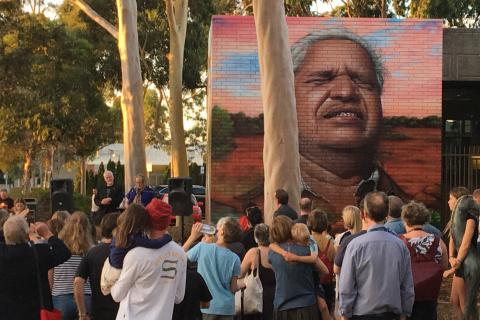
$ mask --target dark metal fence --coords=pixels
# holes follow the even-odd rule
[[[452,188],[458,186],[464,186],[472,191],[480,187],[480,145],[464,145],[448,144],[444,146],[443,159],[443,187],[446,192]]]

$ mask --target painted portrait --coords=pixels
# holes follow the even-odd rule
[[[339,218],[342,208],[348,205],[357,205],[369,191],[379,190],[404,199],[421,201],[434,210],[440,210],[441,153],[442,44],[442,23],[436,20],[358,19],[310,18],[287,18],[295,82],[296,109],[297,113],[302,195],[313,198],[315,206]],[[209,112],[209,134],[212,144],[209,154],[209,185],[212,217],[241,212],[246,203],[261,203],[263,198],[263,122],[258,61],[253,17],[232,17],[218,16],[213,19],[210,40],[208,102]]]

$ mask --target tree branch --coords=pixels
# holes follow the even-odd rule
[[[166,10],[169,27],[172,30],[177,30],[176,20],[175,18],[175,14],[172,3],[173,0],[165,0],[166,4]],[[175,34],[176,34],[176,32],[172,33]]]
[[[76,5],[79,8],[89,17],[109,33],[116,39],[118,40],[118,29],[112,24],[104,18],[98,14],[98,13],[82,0],[70,0],[72,4]]]
[[[176,11],[175,13],[179,16],[176,16],[176,21],[179,22],[178,29],[178,30],[181,35],[183,39],[183,41],[185,41],[187,25],[188,13],[188,0],[175,0],[177,5],[176,6]]]

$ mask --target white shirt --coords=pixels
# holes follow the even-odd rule
[[[183,300],[185,292],[187,257],[185,253],[181,247],[172,241],[159,249],[150,249],[139,247],[133,249],[129,251],[124,260],[123,268],[119,279],[111,290],[111,294],[114,300],[121,303],[120,304],[116,319],[172,319],[174,305],[179,303]]]

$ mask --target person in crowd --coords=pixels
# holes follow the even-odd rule
[[[111,290],[111,294],[114,300],[120,303],[117,319],[171,319],[175,302],[179,303],[184,299],[185,291],[187,260],[186,255],[180,246],[173,241],[169,241],[160,248],[156,249],[136,247],[128,251],[123,262],[123,267],[120,277]],[[156,198],[155,201],[151,201],[146,209],[150,222],[150,226],[147,232],[149,239],[156,241],[162,241],[167,233],[167,229],[170,224],[172,210],[171,206]]]
[[[12,216],[5,222],[3,229],[6,243],[0,243],[0,319],[39,320],[40,308],[52,309],[53,305],[47,276],[48,270],[61,264],[70,258],[70,252],[63,242],[52,234],[45,223],[38,222],[29,228],[25,219],[19,216]],[[31,244],[29,238],[37,242],[39,236],[47,243]],[[43,306],[40,301],[40,289],[43,297]]]
[[[359,207],[353,206],[346,206],[342,211],[342,218],[346,231],[337,235],[335,238],[335,248],[338,248],[346,237],[350,236],[350,235],[358,233],[362,228],[362,223],[360,211]]]
[[[248,202],[243,206],[243,210],[242,210],[244,214],[242,214],[239,218],[239,223],[241,227],[241,229],[244,233],[249,228],[248,224],[247,211],[248,210],[253,207],[259,207],[253,202]]]
[[[319,319],[316,298],[316,290],[313,275],[314,265],[306,263],[291,263],[286,261],[283,256],[273,251],[269,251],[269,260],[275,273],[276,287],[274,301],[274,319],[282,320],[297,319],[308,319],[315,320]],[[311,256],[310,247],[296,244],[292,240],[292,233],[293,221],[289,218],[285,216],[278,216],[273,219],[272,225],[270,231],[270,237],[271,241],[276,243],[284,250],[299,256]]]
[[[299,217],[295,220],[295,223],[300,223],[307,224],[308,217],[312,210],[312,201],[310,198],[304,197],[300,200],[299,206],[300,204],[300,213]]]
[[[55,236],[58,236],[60,232],[63,228],[64,227],[67,220],[70,216],[70,213],[67,211],[56,211],[47,222],[47,224],[49,228]]]
[[[105,187],[98,191],[98,192],[94,199],[95,204],[99,207],[99,210],[94,214],[93,218],[95,225],[99,225],[104,215],[111,212],[115,212],[119,206],[123,199],[123,191],[119,187],[114,184],[114,175],[110,170],[105,171],[103,176],[105,181]]]
[[[262,211],[257,207],[252,207],[247,210],[247,216],[249,228],[243,233],[242,241],[241,241],[244,247],[247,252],[252,248],[257,247],[257,243],[254,236],[254,230],[255,226],[263,222],[263,218]]]
[[[254,226],[254,239],[258,246],[257,248],[253,247],[246,254],[242,262],[240,278],[245,277],[249,270],[258,265],[258,270],[263,289],[263,311],[260,319],[265,320],[273,320],[273,303],[275,291],[275,276],[268,258],[270,241],[269,243],[269,228],[267,224],[261,223]]]
[[[463,263],[470,253],[470,246],[476,246],[478,235],[478,208],[476,213],[472,210],[456,218],[464,220],[455,222],[455,213],[458,202],[462,197],[469,195],[469,191],[464,187],[457,187],[450,190],[448,205],[452,212],[452,216],[448,226],[450,228],[449,251],[449,262],[452,268],[455,269],[452,284],[450,301],[454,308],[456,319],[470,319],[465,316],[467,312],[466,307],[466,294],[465,273]],[[464,225],[464,230],[457,230],[454,224]],[[459,238],[455,238],[456,234]]]
[[[5,242],[5,241],[3,233],[3,227],[6,221],[10,216],[10,213],[5,209],[0,209],[0,242]]]
[[[343,252],[342,259],[343,260],[344,251],[346,247],[341,245],[345,242],[344,240],[348,238],[352,235],[359,233],[362,229],[362,223],[361,212],[359,208],[355,206],[346,206],[342,211],[342,218],[346,231],[337,235],[334,242],[335,244],[336,254],[334,260],[333,268],[335,275],[335,301],[334,314],[335,318],[339,313],[338,309],[339,297],[338,293],[339,291],[339,272],[340,268],[336,264],[337,254],[341,247]]]
[[[112,242],[108,261],[112,269],[107,272],[102,274],[102,280],[101,289],[104,294],[109,294],[112,286],[119,279],[125,256],[130,250],[136,247],[142,247],[152,249],[159,249],[172,240],[171,234],[165,233],[157,239],[152,239],[148,238],[145,232],[150,229],[150,217],[147,211],[152,210],[160,212],[171,212],[171,207],[166,203],[158,199],[154,199],[146,208],[139,204],[132,204],[120,215],[114,238]]]
[[[322,261],[328,268],[328,273],[320,278],[320,282],[325,292],[325,299],[330,313],[333,313],[335,298],[335,290],[334,283],[333,266],[335,254],[334,242],[331,240],[327,231],[328,225],[328,220],[327,215],[322,211],[317,209],[312,211],[308,219],[307,224],[312,233],[312,236],[318,246],[319,256]]]
[[[46,223],[53,234],[58,237],[59,234],[63,228],[64,228],[65,224],[62,220],[56,219],[49,219]]]
[[[345,254],[346,249],[348,246],[348,244],[356,238],[366,233],[368,229],[367,223],[365,219],[365,215],[363,207],[363,201],[361,201],[359,207],[360,214],[362,225],[361,230],[356,233],[347,236],[342,239],[338,248],[336,251],[334,262],[334,272],[337,276],[337,280],[339,284],[339,277]],[[337,297],[339,290],[337,288]],[[337,286],[338,288],[338,283]]]
[[[388,196],[389,203],[389,207],[387,221],[385,224],[386,228],[398,235],[404,234],[406,232],[404,223],[401,217],[402,207],[404,204],[401,198],[393,195]]]
[[[204,320],[232,320],[235,313],[235,304],[234,293],[239,290],[237,280],[241,271],[240,258],[234,253],[228,249],[228,245],[241,229],[239,223],[234,219],[230,217],[224,217],[219,220],[217,224],[217,239],[215,243],[208,243],[203,240],[192,248],[191,247],[202,234],[201,230],[202,224],[194,224],[190,235],[183,247],[187,254],[189,260],[198,264],[198,271],[206,281],[207,285],[210,290],[213,297],[208,308],[201,309]]]
[[[59,238],[63,241],[71,253],[70,259],[50,270],[50,281],[51,279],[53,301],[54,307],[62,312],[62,320],[77,319],[78,311],[75,303],[73,286],[76,271],[86,253],[94,244],[91,234],[92,227],[86,214],[78,211],[72,214],[59,234]],[[87,281],[84,288],[86,306],[89,310],[91,293],[90,283]]]
[[[64,210],[59,210],[61,211],[57,211],[52,214],[51,219],[56,219],[61,221],[65,224],[68,219],[69,219],[71,215],[68,211]]]
[[[26,201],[22,198],[18,198],[16,199],[15,199],[13,208],[12,211],[14,213],[12,214],[25,216],[25,212],[29,213],[28,212],[28,209],[26,203]]]
[[[243,234],[240,226],[238,222],[236,221],[238,223],[234,224],[234,226],[238,226],[238,228],[232,228],[227,241],[226,243],[226,247],[233,252],[239,257],[240,261],[242,261],[245,255],[246,251],[244,246],[242,242],[241,243]]]
[[[198,273],[194,264],[187,262],[186,286],[184,300],[179,304],[175,304],[173,313],[172,320],[202,320],[201,308],[208,308],[211,300],[212,300],[212,296],[206,283],[202,276]]]
[[[126,196],[129,205],[130,204],[135,203],[140,204],[146,207],[155,196],[154,190],[149,187],[145,185],[145,176],[141,174],[137,174],[135,177],[135,186],[130,189]]]
[[[112,298],[110,294],[103,295],[100,288],[100,282],[102,270],[105,261],[108,257],[110,251],[109,247],[112,241],[112,235],[113,231],[117,226],[117,220],[120,213],[108,213],[102,220],[100,226],[102,239],[100,243],[90,249],[82,259],[80,264],[77,269],[74,280],[74,296],[78,311],[78,316],[79,320],[106,320],[115,319],[118,309],[118,304]],[[92,292],[91,301],[91,312],[87,314],[87,307],[85,301],[84,289],[87,281],[89,280]]]
[[[293,208],[288,205],[289,197],[288,193],[284,190],[282,189],[278,189],[275,193],[275,205],[277,206],[277,210],[275,211],[273,216],[275,217],[284,215],[285,216],[289,217],[292,221],[296,220],[298,218],[298,214],[297,213]]]
[[[474,200],[476,204],[480,206],[480,189],[477,189],[473,191],[472,195]],[[478,237],[477,242],[477,250],[480,255],[480,237]],[[479,223],[479,227],[478,231],[480,235],[480,225]]]
[[[415,320],[437,320],[437,300],[442,280],[442,271],[448,268],[448,257],[447,248],[444,242],[436,235],[427,233],[423,229],[424,224],[428,222],[430,214],[428,210],[423,204],[412,201],[403,206],[401,215],[405,226],[406,232],[400,236],[409,249],[412,263],[412,271],[418,262],[418,268],[423,267],[421,261],[432,261],[439,264],[439,275],[438,277],[429,270],[431,274],[429,280],[415,288],[415,300],[410,319]],[[419,276],[413,272],[414,282],[417,282],[415,278]],[[429,293],[427,298],[425,295],[425,290]]]
[[[431,224],[430,225],[430,220],[423,225],[423,230],[428,233],[433,234],[439,237],[442,237],[443,235],[443,233],[441,231]],[[431,213],[429,216],[429,219],[431,219]]]
[[[329,307],[326,298],[326,292],[323,284],[322,286],[320,274],[327,275],[331,273],[328,268],[318,256],[318,247],[316,241],[310,234],[310,232],[306,224],[300,223],[295,223],[292,228],[292,239],[296,244],[303,245],[307,245],[310,247],[311,257],[315,257],[316,268],[319,270],[314,271],[314,283],[316,288],[318,309],[319,309],[322,320],[330,320],[331,318]],[[285,259],[290,262],[294,261],[308,263],[309,257],[301,257],[288,253]]]
[[[92,216],[96,214],[95,213],[99,211],[100,207],[95,203],[95,198],[98,193],[98,190],[95,188],[92,189],[91,204],[91,212]]]
[[[347,246],[340,274],[339,293],[339,309],[342,319],[382,319],[386,320],[403,319],[411,315],[414,300],[414,289],[409,252],[403,241],[394,235],[383,225],[388,213],[388,196],[382,192],[371,192],[365,196],[364,220],[368,229],[367,233],[352,240]]]
[[[13,208],[14,204],[13,198],[9,197],[8,190],[3,188],[3,189],[0,190],[0,209],[3,209],[10,210]]]

